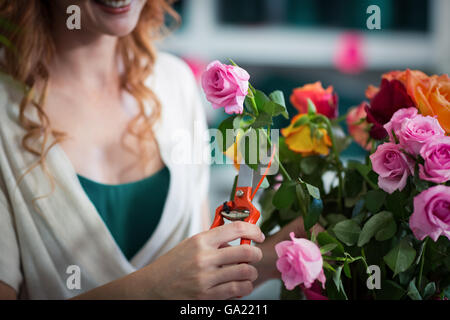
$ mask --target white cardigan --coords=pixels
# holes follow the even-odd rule
[[[29,167],[36,161],[35,157],[21,147],[21,140],[25,132],[18,122],[19,104],[23,95],[19,85],[6,76],[0,76],[0,280],[14,288],[21,298],[40,299],[62,299],[69,298],[114,280],[141,268],[179,243],[183,239],[202,231],[201,204],[208,195],[209,169],[208,164],[193,164],[180,161],[181,151],[193,157],[200,154],[207,158],[207,140],[194,138],[194,131],[205,132],[207,128],[203,109],[195,81],[189,68],[179,59],[166,53],[159,53],[152,76],[148,80],[148,85],[154,90],[163,105],[161,119],[155,130],[162,158],[170,171],[171,179],[166,203],[158,227],[142,249],[129,262],[124,256],[95,208],[88,198],[80,184],[73,166],[59,145],[52,148],[47,157],[47,164],[58,185],[53,193],[33,203],[33,199],[50,193],[50,181],[39,166],[34,169],[18,184],[18,180]],[[70,265],[79,266],[81,273],[81,289],[68,289],[67,280],[71,274],[65,273]]]

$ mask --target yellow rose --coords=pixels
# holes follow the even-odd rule
[[[288,127],[281,130],[282,135],[285,137],[285,142],[289,149],[304,156],[315,155],[329,155],[329,150],[332,145],[331,141],[326,130],[322,128],[318,129],[320,133],[320,138],[315,135],[311,138],[311,130],[309,125],[301,125],[295,128],[294,125],[301,117],[306,116],[306,114],[299,114],[291,120],[291,123]]]
[[[239,170],[241,161],[243,157],[242,154],[238,148],[238,145],[241,139],[243,134],[241,130],[239,130],[236,136],[236,140],[235,141],[224,153],[226,156],[232,160],[234,165],[237,170]]]

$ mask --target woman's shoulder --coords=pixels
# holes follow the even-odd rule
[[[169,111],[174,112],[181,116],[189,118],[189,114],[193,114],[203,111],[197,109],[201,108],[201,100],[199,94],[199,87],[196,81],[193,73],[187,63],[180,58],[172,54],[164,52],[158,52],[157,59],[155,62],[152,76],[149,79],[148,85],[153,89],[158,96],[163,106],[164,111]]]
[[[158,51],[157,56],[155,63],[155,71],[163,70],[166,73],[179,76],[192,77],[192,72],[187,64],[184,60],[177,56],[173,54],[166,52],[162,51]]]
[[[169,83],[173,90],[176,87],[181,88],[185,90],[197,90],[197,85],[193,74],[189,66],[180,58],[170,53],[159,51],[155,62],[154,69],[154,74],[158,82],[160,81],[164,82]]]

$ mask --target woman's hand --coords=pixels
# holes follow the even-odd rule
[[[244,245],[240,246],[228,246],[227,243],[238,238],[246,238],[258,242],[264,242],[264,235],[256,225],[238,221],[201,233],[183,241],[169,252],[159,258],[153,263],[139,271],[144,278],[143,282],[147,278],[152,298],[163,299],[229,299],[250,294],[253,289],[253,283],[258,277],[258,270],[252,265],[262,259],[262,250],[255,246]]]
[[[263,258],[258,262],[253,265],[257,268],[259,275],[259,279],[253,284],[257,285],[274,278],[279,278],[280,274],[276,267],[277,255],[274,248],[276,244],[282,241],[290,239],[289,234],[293,231],[297,238],[304,238],[308,237],[304,228],[303,218],[299,217],[285,226],[279,231],[266,239],[263,243],[257,246],[263,251]],[[312,233],[317,234],[325,230],[320,225],[316,224],[312,229]]]

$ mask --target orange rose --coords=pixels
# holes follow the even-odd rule
[[[315,155],[328,155],[330,147],[332,146],[331,139],[330,139],[326,130],[322,128],[318,129],[319,133],[318,135],[314,135],[311,138],[311,127],[307,124],[294,127],[294,125],[302,116],[306,116],[306,114],[299,114],[293,118],[290,125],[288,127],[281,130],[282,135],[285,137],[285,142],[289,149],[304,156]]]
[[[394,71],[384,74],[383,77],[389,80],[396,79],[403,83],[406,88],[408,94],[413,100],[420,112],[424,115],[436,116],[443,129],[448,133],[450,133],[450,78],[446,74],[439,76],[435,75],[429,76],[422,72],[417,70],[410,70],[408,69],[404,71]]]
[[[362,102],[359,106],[352,108],[348,113],[346,119],[347,126],[350,134],[355,141],[357,143],[365,149],[370,151],[373,143],[369,139],[369,133],[370,125],[365,119],[367,115],[365,109],[367,102]]]
[[[301,113],[308,113],[308,98],[312,101],[316,107],[318,113],[326,116],[331,119],[337,117],[338,113],[338,99],[337,94],[333,92],[333,88],[334,87],[330,86],[326,89],[323,88],[321,82],[318,81],[312,84],[307,84],[302,87],[294,89],[292,94],[290,97],[290,101],[295,108]]]

